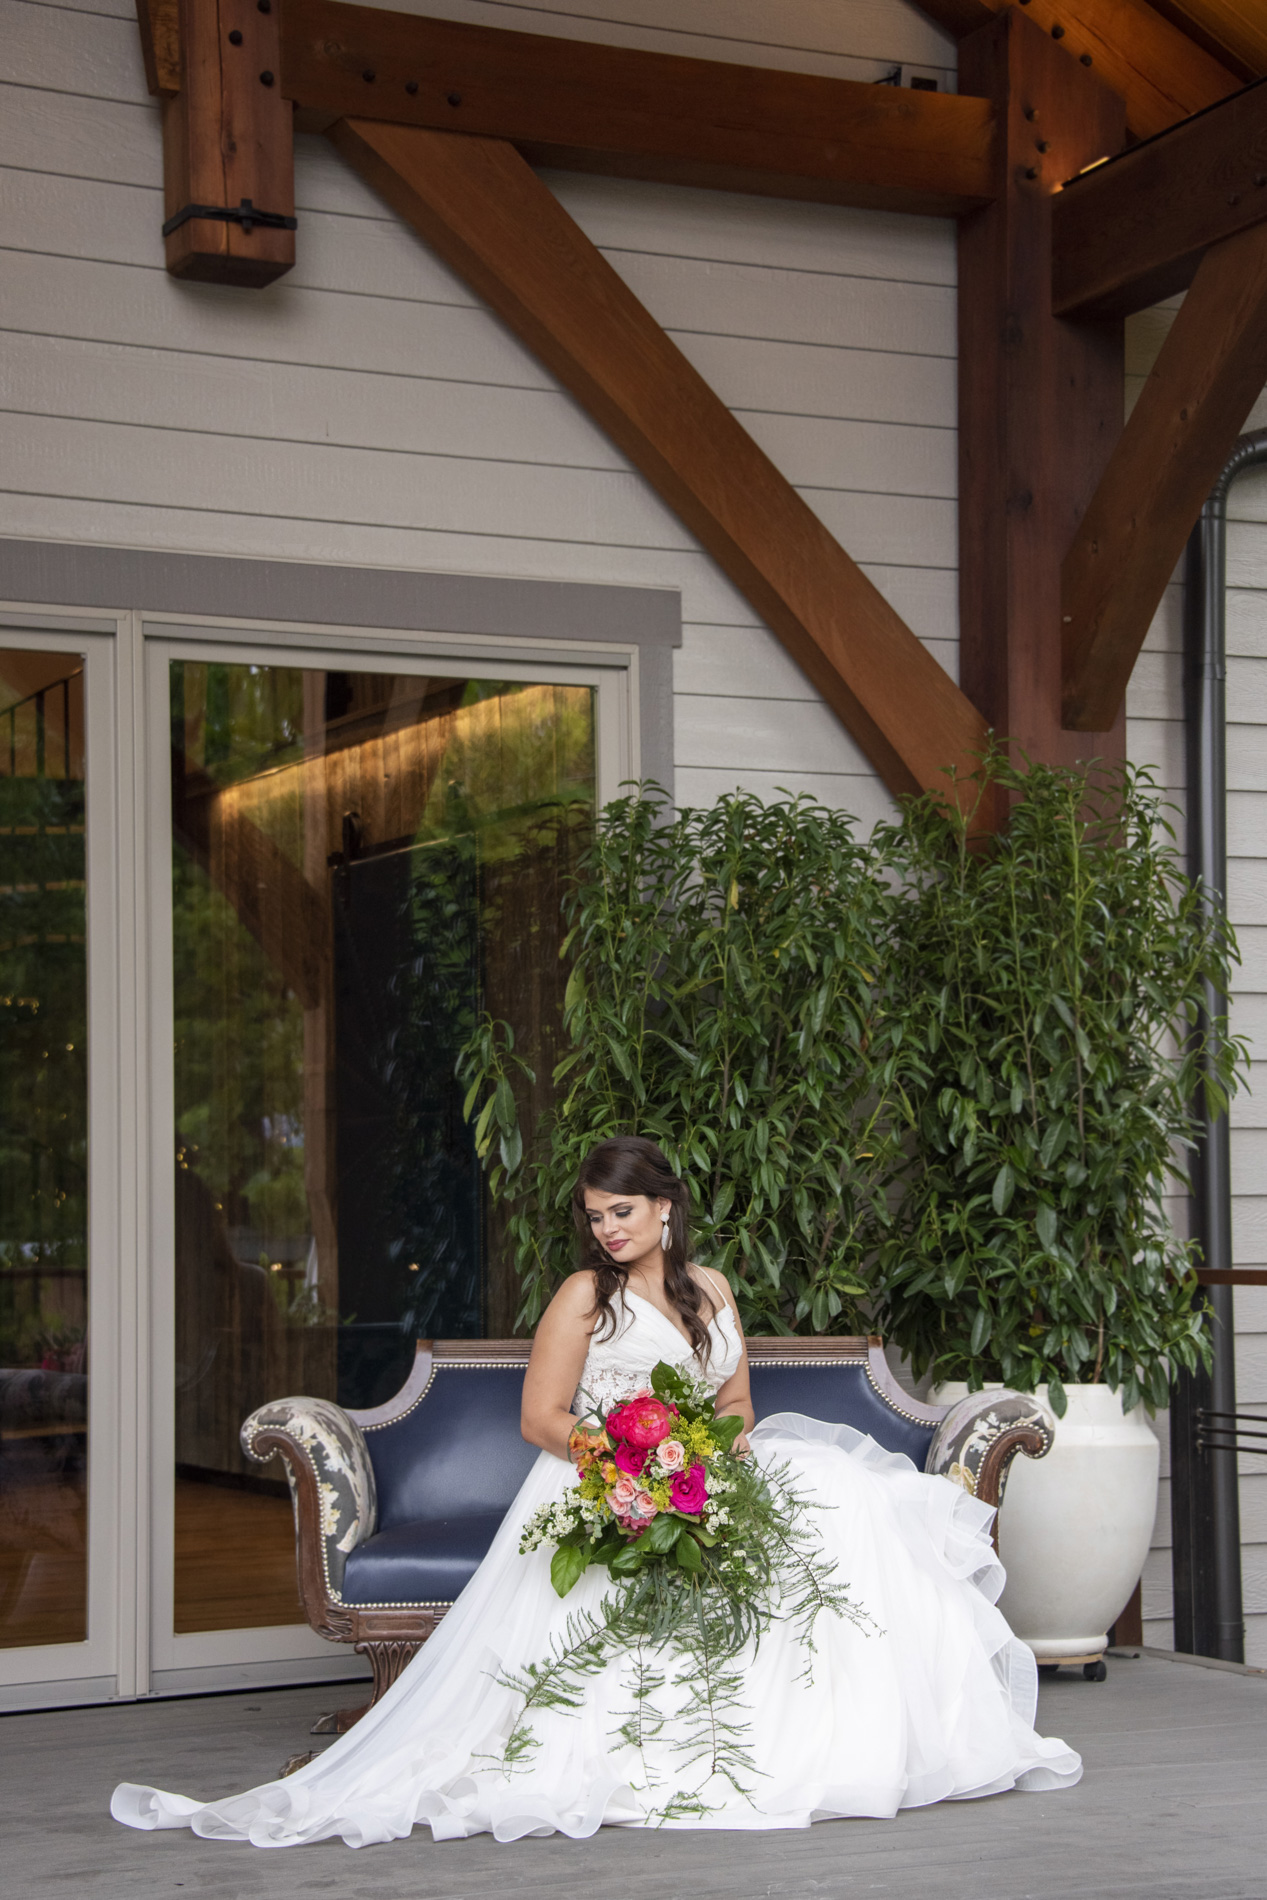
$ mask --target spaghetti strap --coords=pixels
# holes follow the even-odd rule
[[[720,1282],[722,1290],[722,1306],[717,1311],[726,1310],[729,1306],[729,1287],[723,1276],[716,1272],[716,1270],[701,1267],[697,1269],[711,1278]]]

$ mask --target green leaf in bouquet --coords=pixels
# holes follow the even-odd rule
[[[720,1449],[727,1451],[731,1449],[736,1439],[743,1431],[744,1425],[742,1418],[734,1414],[719,1416],[710,1422],[710,1431]]]
[[[668,1363],[661,1361],[656,1365],[651,1375],[651,1387],[657,1398],[666,1403],[680,1403],[689,1397],[689,1387],[679,1371]]]
[[[676,1540],[675,1551],[678,1564],[687,1573],[699,1573],[703,1567],[703,1561],[700,1546],[689,1530],[683,1530]]]
[[[664,1512],[657,1516],[639,1542],[648,1553],[658,1555],[667,1554],[673,1547],[681,1532],[682,1522],[675,1514]]]
[[[564,1543],[557,1548],[551,1562],[551,1582],[559,1597],[565,1597],[575,1585],[590,1563],[591,1547],[588,1543],[580,1546]]]
[[[618,1577],[630,1577],[637,1574],[643,1568],[643,1556],[640,1543],[624,1543],[621,1549],[612,1556],[609,1567],[612,1574]]]

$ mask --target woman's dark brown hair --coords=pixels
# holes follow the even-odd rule
[[[596,1338],[609,1338],[616,1328],[613,1295],[624,1292],[629,1270],[606,1252],[590,1224],[584,1200],[586,1190],[670,1201],[668,1237],[664,1252],[664,1290],[671,1305],[680,1316],[698,1362],[706,1364],[710,1346],[707,1320],[714,1311],[688,1269],[688,1231],[689,1195],[685,1183],[674,1174],[660,1148],[647,1138],[621,1135],[597,1144],[583,1162],[572,1196],[574,1219],[583,1240],[581,1266],[594,1270]]]

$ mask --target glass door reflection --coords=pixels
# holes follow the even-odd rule
[[[87,1315],[87,987],[83,659],[77,654],[0,649],[0,1648],[80,1642],[87,1636]]]
[[[533,1025],[529,1055],[546,1092],[566,972],[560,964],[563,884],[593,817],[595,791],[594,689],[576,686],[183,660],[171,662],[176,1154],[176,1633],[300,1622],[286,1486],[247,1462],[237,1442],[241,1420],[263,1401],[298,1391],[361,1407],[381,1402],[404,1381],[418,1336],[493,1336],[513,1330],[516,1293],[489,1219],[453,1062],[480,1009]]]

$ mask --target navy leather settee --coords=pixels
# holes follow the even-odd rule
[[[299,1397],[276,1401],[252,1413],[242,1428],[242,1446],[257,1461],[283,1456],[294,1502],[300,1591],[311,1627],[331,1640],[353,1644],[371,1660],[376,1700],[424,1642],[480,1562],[537,1453],[519,1434],[522,1382],[530,1348],[528,1341],[423,1341],[409,1380],[394,1398],[374,1410],[346,1411],[329,1401]],[[1052,1420],[1037,1400],[1008,1392],[977,1393],[949,1408],[923,1405],[897,1386],[877,1338],[749,1339],[753,1399],[758,1419],[786,1410],[853,1426],[925,1470],[949,1477],[989,1504],[998,1504],[1010,1460],[1020,1451],[1042,1457],[1052,1443]]]

